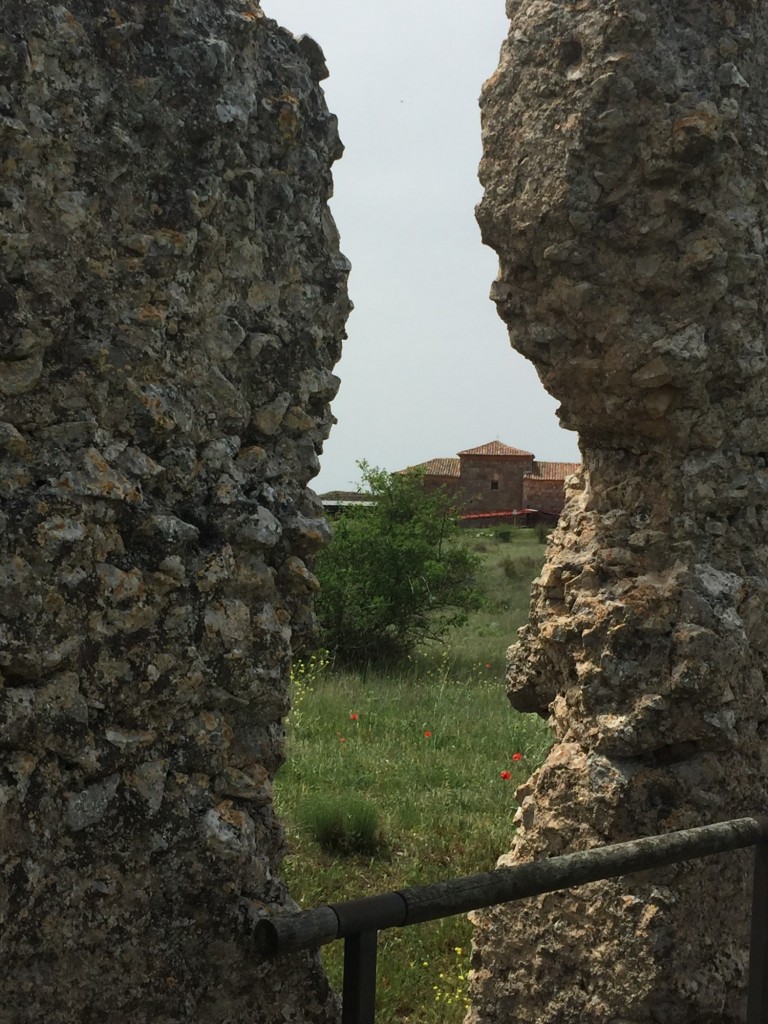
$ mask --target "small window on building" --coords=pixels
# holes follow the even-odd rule
[[[492,480],[490,485],[490,489],[493,491],[498,490],[499,486],[499,484],[498,480]]]

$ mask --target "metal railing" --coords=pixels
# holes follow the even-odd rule
[[[257,924],[254,938],[262,955],[274,956],[315,947],[340,939],[345,939],[342,1003],[342,1024],[373,1024],[375,1012],[377,939],[381,929],[406,926],[597,881],[754,846],[755,850],[749,969],[747,1024],[768,1023],[768,817],[756,816],[625,842],[421,886],[264,919]]]

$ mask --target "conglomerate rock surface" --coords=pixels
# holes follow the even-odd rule
[[[768,383],[765,336],[768,120],[768,12],[758,2],[680,2],[676,0],[509,1],[511,27],[498,70],[484,87],[481,229],[501,259],[493,295],[514,345],[534,362],[546,387],[562,402],[562,422],[579,431],[584,460],[533,594],[531,621],[510,653],[508,683],[515,707],[549,716],[557,741],[543,767],[520,790],[519,832],[502,865],[763,811],[768,780],[766,672],[768,641]],[[734,1024],[743,1020],[750,882],[749,854],[731,854],[654,873],[606,882],[477,915],[471,1022],[528,1024]]]
[[[249,937],[259,913],[292,905],[276,873],[284,847],[271,804],[270,782],[282,760],[291,639],[312,621],[312,554],[328,532],[308,485],[331,420],[328,408],[347,308],[345,261],[326,202],[331,193],[330,165],[342,149],[317,81],[326,73],[318,45],[281,30],[250,0],[129,1],[0,2],[0,1021],[4,1024],[146,1024],[328,1021],[337,1007],[316,960],[307,956],[274,965],[258,962]]]

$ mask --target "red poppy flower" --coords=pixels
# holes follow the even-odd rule
[[[342,736],[339,737],[339,742],[344,743],[346,742],[346,738]]]
[[[514,761],[518,761],[522,760],[523,755],[521,753],[517,752],[512,755],[512,760]]]
[[[432,736],[432,732],[428,730],[426,730],[423,735],[424,735],[425,738],[429,738]]]
[[[491,667],[491,663],[486,663],[485,666],[486,669],[490,669]]]
[[[353,712],[349,715],[350,720],[355,721],[359,720],[359,716],[357,713]]]
[[[511,779],[511,772],[507,770],[504,770],[500,772],[500,778],[504,780],[508,780]]]

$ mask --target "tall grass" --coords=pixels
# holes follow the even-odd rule
[[[461,542],[469,546],[481,558],[481,569],[478,575],[478,582],[483,595],[483,605],[479,611],[471,614],[466,624],[453,632],[446,647],[456,668],[471,671],[473,665],[490,662],[498,679],[503,678],[506,648],[517,639],[517,630],[528,620],[531,581],[537,576],[543,562],[545,549],[533,528],[514,529],[502,527],[493,529],[467,530],[462,533]],[[505,534],[511,535],[508,541],[498,539]]]
[[[283,870],[297,900],[306,907],[490,869],[510,843],[514,830],[515,788],[543,758],[550,739],[541,720],[513,712],[506,699],[502,680],[504,652],[527,615],[529,585],[544,553],[532,531],[512,531],[510,542],[499,541],[491,530],[463,534],[461,543],[484,546],[481,579],[486,603],[443,649],[422,650],[408,662],[389,672],[341,673],[319,663],[296,666],[294,711],[289,719],[289,757],[276,782],[276,800],[292,852]],[[417,1024],[450,1024],[461,1020],[465,1009],[464,984],[470,941],[469,923],[461,916],[415,927],[384,932],[381,937],[377,1021]],[[326,947],[324,957],[332,982],[341,984],[341,943]]]

